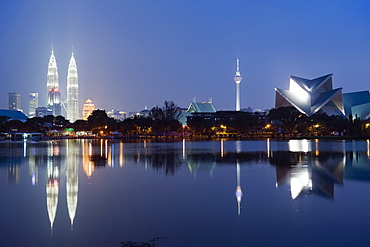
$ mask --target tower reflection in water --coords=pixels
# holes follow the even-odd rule
[[[60,181],[61,176],[60,172],[62,164],[61,143],[59,142],[52,142],[48,142],[47,169],[46,199],[48,216],[49,216],[50,225],[51,229],[53,229],[58,207],[58,201]],[[78,163],[79,145],[76,140],[68,140],[66,143],[65,157],[66,183],[66,202],[72,229],[76,213],[78,201]]]
[[[232,185],[229,194],[234,194],[233,205],[237,202],[237,213],[241,214],[242,207],[246,202],[242,199],[243,193],[242,189],[244,174],[251,171],[251,164],[274,165],[276,176],[276,187],[281,190],[283,186],[289,186],[290,197],[293,201],[308,194],[334,199],[335,186],[343,185],[345,179],[352,179],[357,181],[370,182],[370,141],[339,141],[331,142],[319,140],[303,140],[277,141],[272,139],[265,141],[247,141],[227,140],[204,142],[192,142],[184,140],[177,143],[155,143],[138,141],[126,143],[109,140],[63,140],[33,143],[33,142],[0,143],[2,150],[0,162],[8,173],[8,182],[12,184],[19,184],[24,177],[22,165],[27,164],[28,185],[36,186],[41,182],[45,184],[47,213],[43,212],[50,222],[50,228],[53,229],[58,221],[58,209],[67,207],[71,228],[77,223],[78,213],[79,174],[78,169],[80,162],[87,177],[93,176],[99,166],[111,169],[118,169],[126,163],[148,167],[152,166],[153,170],[163,172],[167,175],[172,175],[188,167],[194,177],[201,176],[202,172],[212,177],[215,170],[222,166],[229,166],[236,174],[236,188]],[[39,180],[38,175],[40,171],[46,171],[46,181]],[[66,188],[66,198],[61,192]],[[231,175],[230,179],[235,182],[235,176]],[[249,182],[253,184],[253,173]],[[103,158],[104,162],[99,163],[99,159]]]
[[[67,148],[66,155],[66,183],[67,203],[68,211],[71,223],[71,227],[73,227],[74,220],[76,213],[78,198],[78,159],[77,161],[79,151],[77,143],[70,143],[73,142],[77,142],[74,140],[68,140],[66,148]]]
[[[50,224],[51,230],[53,227],[57,210],[58,203],[59,183],[59,179],[60,163],[61,159],[59,151],[59,144],[57,141],[56,143],[52,142],[48,142],[48,146],[47,169],[47,173],[46,196],[47,208]]]

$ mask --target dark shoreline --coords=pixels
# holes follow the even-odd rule
[[[206,136],[122,136],[118,137],[106,136],[84,136],[82,137],[51,137],[32,139],[26,139],[26,141],[45,141],[51,140],[70,139],[75,139],[98,140],[128,140],[132,141],[134,140],[169,141],[182,141],[183,139],[191,141],[224,140],[268,140],[266,139],[275,140],[301,140],[305,139],[312,140],[318,139],[319,140],[369,140],[370,136],[293,136],[275,137],[277,136],[241,137],[232,137],[210,136],[212,137]],[[2,139],[1,142],[6,141],[25,141],[24,139]]]

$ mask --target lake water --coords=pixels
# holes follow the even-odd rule
[[[154,244],[159,247],[170,246],[368,246],[370,233],[370,141],[272,140],[250,141],[226,140],[208,141],[151,142],[147,141],[122,142],[113,140],[58,140],[42,142],[0,142],[0,246],[122,246],[131,246],[127,242]]]

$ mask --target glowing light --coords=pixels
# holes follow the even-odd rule
[[[221,151],[220,154],[221,152],[221,157],[224,157],[224,141],[223,138],[220,142],[221,146]]]
[[[307,102],[307,101],[309,98],[309,94],[303,89],[292,79],[290,79],[290,86],[289,90],[298,96],[297,98],[302,100],[301,101]]]
[[[124,143],[120,142],[120,148],[119,163],[120,167],[122,167],[124,162],[123,161],[123,144]]]
[[[107,157],[108,153],[108,140],[105,140],[105,158],[109,158]]]
[[[312,180],[310,179],[310,175],[308,171],[303,171],[301,172],[295,175],[295,176],[291,178],[290,182],[291,190],[291,196],[293,200],[298,197],[302,190],[307,189],[312,189]]]
[[[27,143],[25,139],[24,138],[23,147],[23,156],[26,157],[27,155]]]
[[[182,148],[182,152],[183,150],[182,154],[182,158],[185,159],[186,157],[186,143],[185,139],[183,139]]]
[[[236,142],[236,149],[237,153],[240,153],[241,151],[241,141],[239,140],[237,141]]]
[[[310,143],[307,139],[304,139],[300,140],[289,140],[289,151],[294,152],[307,152],[311,151]]]

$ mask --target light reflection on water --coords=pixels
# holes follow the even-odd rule
[[[362,221],[360,208],[370,205],[370,200],[356,191],[368,191],[370,187],[369,141],[335,141],[301,140],[279,141],[268,139],[259,141],[242,141],[238,140],[157,142],[144,141],[124,142],[108,140],[63,140],[43,142],[0,142],[0,189],[3,193],[3,199],[0,204],[1,228],[4,237],[0,241],[0,246],[103,246],[118,246],[120,241],[131,240],[146,241],[152,237],[169,236],[155,246],[211,246],[275,245],[277,238],[283,245],[301,245],[299,238],[283,239],[281,235],[288,229],[293,229],[298,219],[300,228],[314,234],[314,228],[323,226],[338,230],[330,210],[343,215],[343,209],[356,210],[358,217],[354,216],[349,221],[366,234],[370,224]],[[333,238],[316,238],[312,235],[306,244],[327,246]],[[339,245],[353,244],[353,237],[347,233],[339,237]],[[20,228],[24,231],[22,238],[16,238],[10,232],[19,232]],[[290,208],[301,207],[305,213],[290,212]],[[365,245],[365,239],[358,236],[356,245]],[[24,215],[23,220],[15,221],[14,216]],[[30,233],[38,235],[37,239],[30,237]],[[333,203],[338,192],[339,202]],[[316,211],[308,211],[306,207],[312,207]],[[327,215],[319,214],[324,208]],[[284,229],[278,226],[278,222],[283,223]],[[326,217],[329,222],[321,222]],[[252,236],[245,237],[252,231]],[[266,234],[272,238],[264,238]]]

